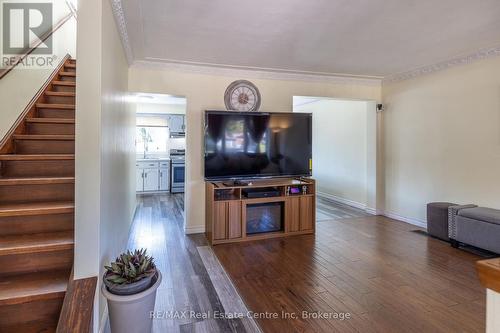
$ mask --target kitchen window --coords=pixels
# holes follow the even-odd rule
[[[169,132],[168,127],[164,126],[136,126],[136,152],[139,154],[161,154],[168,153],[168,148],[167,144],[169,136]]]

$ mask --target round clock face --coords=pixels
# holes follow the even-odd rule
[[[226,90],[224,97],[225,106],[228,110],[245,111],[258,111],[261,101],[261,97],[259,92],[256,86],[250,82],[245,80],[238,80],[230,84]]]

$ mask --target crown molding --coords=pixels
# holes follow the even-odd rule
[[[500,56],[500,46],[481,49],[475,52],[451,58],[447,60],[387,76],[368,76],[333,73],[312,72],[241,66],[192,62],[148,57],[143,60],[134,60],[121,0],[110,0],[120,36],[127,60],[131,67],[146,68],[157,68],[182,72],[211,75],[216,75],[236,77],[244,77],[258,79],[292,80],[297,81],[322,82],[336,84],[353,84],[374,86],[407,80],[434,73],[458,66],[469,64],[482,60]]]
[[[122,41],[122,45],[124,49],[127,60],[130,66],[133,62],[133,55],[127,30],[126,23],[121,0],[110,0],[117,27]]]
[[[132,68],[161,69],[188,73],[209,75],[250,78],[257,79],[285,80],[329,83],[336,84],[349,84],[375,86],[380,86],[382,81],[382,77],[374,77],[354,76],[334,74],[296,71],[291,71],[271,69],[262,69],[250,67],[231,66],[229,65],[206,64],[202,65],[200,64],[151,60],[137,60],[132,63]]]
[[[440,62],[430,65],[424,66],[408,71],[388,76],[383,78],[383,83],[392,83],[411,79],[441,71],[455,67],[470,64],[482,60],[500,56],[500,46],[490,48],[482,49],[475,52],[451,58],[451,59]]]

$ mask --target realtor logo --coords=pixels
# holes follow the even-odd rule
[[[20,54],[37,45],[41,42],[46,34],[52,29],[53,23],[53,18],[52,3],[35,3],[13,2],[5,2],[2,7],[3,13],[3,54],[15,55]],[[52,39],[50,36],[38,46],[31,54],[52,54]]]

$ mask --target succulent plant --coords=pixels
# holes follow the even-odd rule
[[[115,262],[111,262],[110,266],[103,266],[106,270],[104,277],[104,279],[111,283],[120,285],[133,283],[141,280],[147,277],[149,277],[156,272],[156,267],[154,263],[154,259],[146,254],[146,249],[137,250],[137,249],[132,252],[128,251],[117,257]]]

